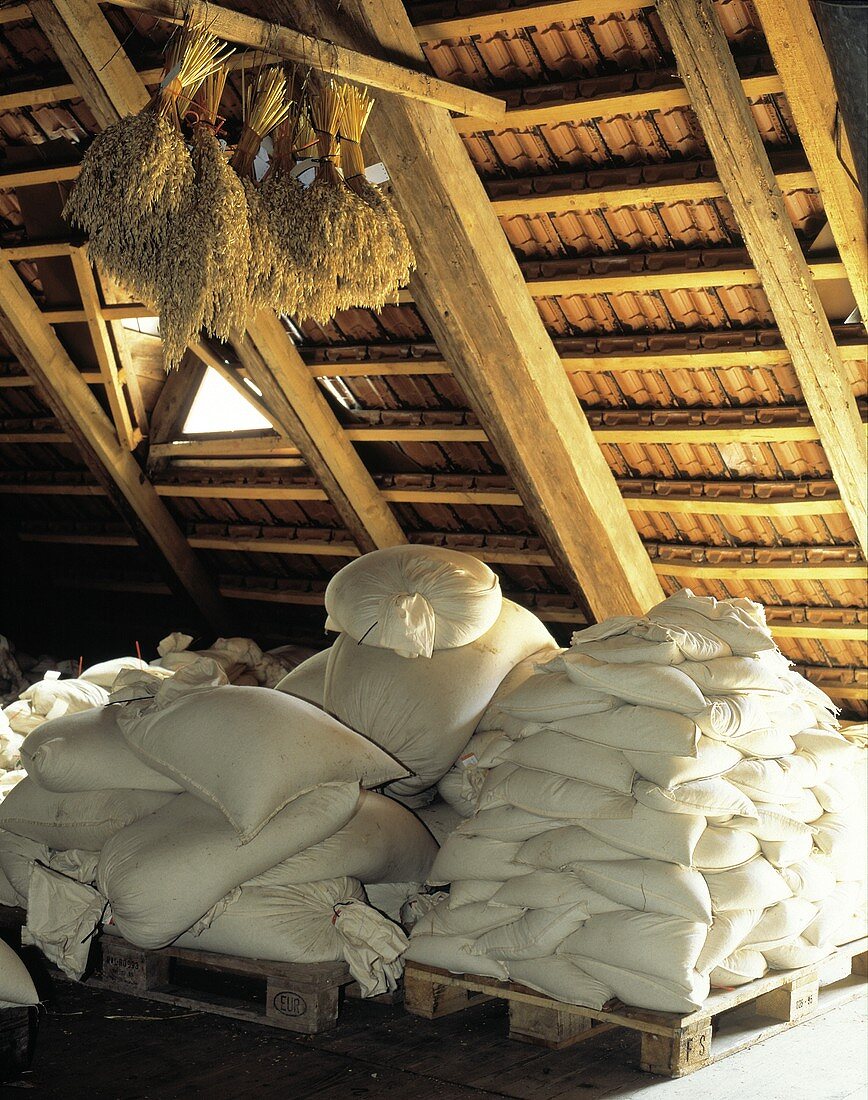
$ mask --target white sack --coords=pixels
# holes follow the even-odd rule
[[[707,998],[710,987],[708,978],[695,972],[689,976],[689,980],[682,984],[677,982],[603,963],[585,956],[562,955],[571,963],[609,987],[617,998],[626,1004],[655,1011],[687,1013],[697,1010]]]
[[[592,917],[564,940],[559,949],[560,954],[588,957],[601,962],[683,984],[692,982],[697,960],[706,940],[707,925],[677,916],[627,910]]]
[[[49,847],[45,844],[4,830],[0,835],[0,868],[15,894],[16,899],[8,904],[27,908],[30,876],[35,861],[49,864]]]
[[[431,657],[433,652],[461,647],[476,641],[491,628],[501,611],[502,596],[497,575],[478,558],[443,547],[401,545],[375,551],[350,562],[332,577],[326,589],[325,604],[328,617],[326,629],[346,633],[357,643],[388,649],[404,657]]]
[[[628,703],[672,711],[689,716],[703,711],[706,706],[705,698],[693,682],[676,667],[638,663],[630,665],[628,669],[618,665],[597,661],[578,652],[569,652],[552,661],[553,667],[565,671],[570,679],[579,686],[612,695]]]
[[[613,860],[633,860],[634,854],[599,839],[586,829],[579,826],[563,826],[555,819],[550,819],[555,828],[532,837],[523,844],[515,858],[517,863],[525,863],[538,868],[560,870],[580,861]],[[486,811],[492,813],[504,811]]]
[[[743,945],[761,951],[771,950],[788,942],[805,931],[817,915],[818,907],[802,898],[790,897],[765,909],[759,920],[742,941]]]
[[[497,690],[479,724],[479,730],[499,728],[504,715],[517,719],[546,724],[581,715],[608,711],[619,704],[614,696],[583,687],[573,682],[564,671],[555,671],[550,666],[560,655],[560,651],[549,651],[531,654],[513,669]]]
[[[778,869],[788,867],[809,857],[813,850],[813,835],[806,835],[781,841],[760,841],[762,853],[771,864]]]
[[[561,955],[552,957],[510,962],[509,969],[512,982],[521,984],[564,1003],[579,1005],[600,1011],[612,997],[612,991],[602,982],[594,978]]]
[[[541,771],[535,771],[510,764],[501,764],[489,772],[482,789],[479,800],[480,809],[492,808],[506,804],[540,815],[572,820],[609,819],[625,819],[630,817],[635,803],[630,796],[613,792],[591,784]]]
[[[505,964],[497,960],[480,955],[472,955],[470,949],[473,943],[473,937],[454,935],[419,935],[414,930],[406,956],[406,961],[412,961],[442,969],[458,974],[467,973],[490,977],[505,981],[509,979],[509,973]]]
[[[365,787],[375,787],[405,774],[407,770],[372,743],[307,702],[272,690],[229,685],[183,695],[163,704],[163,694],[177,677],[160,688],[154,703],[137,712],[133,704],[117,716],[122,734],[133,751],[145,762],[224,814],[244,844],[252,840],[269,820],[298,795],[321,784],[355,779]]]
[[[524,915],[526,909],[515,907],[505,907],[493,908],[481,902],[452,907],[443,903],[439,904],[420,916],[415,925],[414,933],[418,935],[453,935],[474,937],[479,936],[491,930],[514,922]]]
[[[816,913],[811,921],[799,930],[807,942],[819,947],[833,946],[838,942],[839,934],[849,923],[857,907],[864,898],[864,881],[839,882],[834,891],[816,906]],[[854,869],[864,871],[863,867]]]
[[[295,885],[324,878],[353,877],[364,883],[377,883],[413,881],[419,883],[426,881],[437,852],[437,843],[419,819],[394,800],[366,790],[361,795],[357,809],[348,821],[319,841],[264,869],[245,885]]]
[[[485,836],[506,841],[527,841],[538,836],[541,840],[544,834],[564,828],[569,823],[556,818],[548,818],[508,805],[484,810],[461,822],[457,827],[457,832],[464,835],[477,836]]]
[[[87,681],[107,690],[111,688],[117,676],[121,671],[130,669],[135,670],[148,670],[149,664],[139,658],[130,656],[117,658],[101,662],[90,666],[81,673],[80,679]]]
[[[356,783],[332,783],[302,795],[274,817],[253,841],[240,847],[235,832],[218,811],[189,794],[175,795],[167,806],[118,833],[102,850],[97,876],[97,888],[111,901],[114,921],[123,936],[138,947],[155,948],[165,946],[190,927],[231,890],[285,858],[330,836],[349,820],[359,801],[359,789]]]
[[[703,974],[709,973],[722,964],[724,960],[741,945],[762,916],[762,910],[731,910],[714,915],[713,922],[707,933],[706,941],[696,962],[696,969]]]
[[[581,906],[568,904],[557,907],[532,909],[515,921],[505,926],[485,933],[476,940],[471,949],[473,954],[483,954],[506,961],[534,959],[552,955],[559,944],[579,927],[588,916],[587,910]]]
[[[638,802],[651,809],[666,813],[709,816],[728,815],[751,816],[754,812],[753,803],[734,785],[721,778],[714,778],[686,783],[670,789],[659,787],[642,780],[637,781],[634,788],[634,795]]]
[[[512,877],[529,873],[531,868],[514,863],[514,858],[521,847],[521,842],[506,842],[483,837],[469,837],[456,833],[448,838],[436,857],[427,879],[430,884],[439,885],[465,879],[488,880],[503,882]]]
[[[39,997],[33,982],[24,964],[14,950],[0,939],[0,1007],[8,1007],[31,1006],[39,1003]]]
[[[798,936],[785,945],[762,952],[769,969],[774,970],[789,970],[813,965],[825,959],[835,949],[833,944],[825,945],[820,947],[809,943],[804,937]]]
[[[721,696],[757,691],[785,691],[786,687],[779,674],[767,661],[759,660],[755,657],[729,656],[703,662],[685,661],[679,668],[690,677],[705,696]]]
[[[505,599],[498,620],[484,636],[468,645],[435,653],[430,660],[409,663],[390,651],[357,644],[347,633],[339,637],[330,651],[326,681],[325,708],[340,720],[381,746],[414,773],[414,777],[391,786],[395,794],[413,794],[433,785],[447,772],[466,745],[498,685],[515,664],[548,645],[554,648],[554,643],[543,624],[528,611]]]
[[[609,912],[617,905],[591,889],[573,872],[538,869],[526,875],[508,880],[493,894],[488,903],[490,907],[515,906],[527,909],[553,909],[566,906],[575,907],[588,915],[600,911]]]
[[[32,870],[29,888],[29,901],[26,924],[21,931],[21,944],[35,946],[69,978],[79,980],[85,971],[94,930],[106,912],[106,899],[95,889],[37,863]]]
[[[761,952],[749,947],[742,947],[737,949],[719,963],[710,973],[710,983],[713,988],[731,988],[747,984],[764,976],[768,969],[765,958]]]
[[[575,738],[553,729],[547,729],[510,746],[498,754],[492,763],[513,763],[528,768],[582,781],[631,796],[635,774],[634,767],[625,755],[618,750],[589,743],[582,743]]]
[[[743,830],[730,829],[708,826],[701,836],[694,853],[694,866],[700,871],[721,871],[735,868],[760,854],[761,843],[753,834]]]
[[[738,764],[742,758],[737,750],[706,737],[699,737],[695,756],[685,756],[665,755],[658,752],[641,752],[629,751],[624,754],[629,763],[641,777],[662,787],[669,788],[685,783],[722,775]]]
[[[765,614],[762,606],[746,599],[728,599],[719,602],[713,597],[697,597],[688,589],[681,589],[648,612],[647,618],[653,622],[667,626],[677,626],[720,642],[738,656],[751,656],[777,648],[765,624]]]
[[[329,660],[329,649],[325,649],[299,664],[277,683],[276,690],[299,698],[320,708],[324,708],[324,699],[326,668]]]
[[[159,809],[179,796],[163,792],[123,790],[91,791],[59,794],[41,789],[34,779],[28,778],[17,785],[0,805],[0,829],[46,844],[49,848],[60,850],[73,848],[96,852],[120,830]]]
[[[104,705],[108,702],[108,694],[104,689],[88,681],[79,679],[61,680],[48,677],[32,685],[21,694],[20,698],[30,703],[33,713],[47,717],[57,717],[67,713],[73,713]]]
[[[660,812],[637,803],[629,820],[596,820],[583,822],[583,827],[598,839],[635,855],[674,863],[689,867],[693,863],[695,848],[706,826],[705,816]]]
[[[704,875],[711,897],[713,913],[734,909],[765,909],[793,895],[784,878],[761,855],[736,869]]]
[[[0,865],[0,905],[11,907],[18,907],[22,905],[25,900],[17,893]]]
[[[781,869],[780,875],[794,894],[812,902],[820,902],[832,894],[836,885],[836,877],[827,861],[827,857],[815,854],[799,862]]]
[[[22,760],[27,771],[44,789],[60,793],[112,789],[131,789],[179,793],[183,788],[165,775],[148,766],[129,748],[121,734],[116,719],[118,708],[106,706],[47,721],[26,738],[22,746]]]
[[[747,831],[751,833],[761,841],[782,841],[807,837],[812,838],[816,830],[810,825],[794,817],[787,809],[754,803],[754,812],[747,816],[733,815],[713,822],[717,827]]]
[[[651,860],[603,861],[573,864],[570,869],[586,885],[623,906],[639,911],[680,917],[709,926],[712,919],[711,901],[705,879],[700,873],[674,864]]]
[[[683,757],[695,757],[700,731],[692,719],[674,712],[654,707],[621,704],[597,713],[568,716],[550,720],[551,727],[584,741],[620,750]],[[537,731],[535,726],[526,727],[526,735]]]
[[[243,887],[218,916],[199,933],[185,932],[176,942],[177,946],[247,958],[310,964],[346,960],[354,977],[360,981],[367,997],[395,989],[396,974],[394,965],[406,949],[407,938],[397,925],[369,909],[361,884],[350,878],[338,878],[295,886],[269,887]],[[351,926],[361,914],[356,907],[364,911],[366,938],[360,951],[356,929]]]

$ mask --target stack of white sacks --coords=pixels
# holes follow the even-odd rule
[[[663,602],[644,618],[617,618],[575,634],[570,651],[522,662],[502,684],[458,763],[440,783],[440,792],[468,817],[440,849],[429,882],[450,885],[450,896],[417,921],[407,958],[436,966],[520,982],[563,1001],[599,1008],[612,998],[647,1009],[686,1012],[699,1007],[713,987],[735,987],[775,970],[811,965],[865,931],[865,729],[839,731],[831,701],[794,671],[773,644],[760,606],[744,600],[717,601],[684,591]]]
[[[20,749],[28,775],[0,805],[0,864],[6,876],[5,899],[29,910],[24,936],[75,977],[83,972],[88,950],[81,943],[100,920],[138,946],[154,949],[176,941],[208,950],[284,961],[346,959],[365,990],[377,994],[395,986],[406,941],[400,929],[367,905],[361,884],[425,878],[437,846],[422,825],[403,808],[369,789],[406,775],[406,769],[381,749],[310,705],[277,692],[226,684],[225,674],[214,662],[200,659],[159,680],[150,672],[131,672],[115,696],[128,701],[53,720],[32,733]]]
[[[29,909],[24,935],[72,975],[84,970],[87,935],[99,921],[140,947],[157,948],[174,942],[211,951],[287,961],[325,961],[344,957],[368,994],[394,987],[408,940],[392,918],[427,878],[438,846],[426,827],[396,799],[428,798],[464,747],[504,676],[527,656],[557,651],[554,642],[535,617],[502,599],[496,575],[472,557],[403,546],[358,560],[335,578],[327,596],[332,628],[342,630],[333,647],[286,676],[279,692],[225,683],[229,670],[220,643],[191,659],[186,636],[166,639],[159,668],[123,667],[113,685],[112,704],[55,718],[33,730],[20,748],[27,775],[0,807],[1,900]]]

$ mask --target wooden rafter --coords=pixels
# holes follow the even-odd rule
[[[182,22],[186,11],[206,23],[213,33],[227,41],[270,54],[324,73],[463,114],[477,114],[490,120],[501,118],[506,108],[502,100],[440,80],[425,73],[344,48],[332,42],[200,0],[189,0],[181,10],[174,0],[111,0],[115,6],[141,11],[170,22]]]
[[[866,237],[866,204],[847,166],[852,163],[841,121],[843,152],[836,146],[836,121],[837,99],[829,63],[810,5],[806,0],[754,0],[803,146],[815,174],[828,220],[862,317],[868,321],[868,241]]]
[[[211,627],[222,629],[227,621],[221,598],[161,500],[126,447],[119,442],[111,424],[51,328],[46,323],[10,262],[0,257],[0,333],[42,391],[48,403],[92,473],[145,544],[158,549],[181,589],[187,593]]]
[[[868,461],[865,433],[829,324],[791,224],[764,147],[743,91],[729,47],[710,0],[658,0],[657,8],[668,35],[691,100],[779,328],[862,550],[868,550],[868,513],[865,490],[865,472]]]
[[[418,261],[412,289],[429,329],[486,429],[570,590],[586,599],[596,616],[644,611],[660,598],[661,590],[610,471],[581,410],[476,173],[449,117],[424,105],[383,96],[369,122],[370,137],[390,172],[393,189]],[[339,40],[421,64],[422,56],[402,4],[394,0],[345,4],[338,15],[330,5],[308,0],[293,5],[294,18]]]
[[[368,551],[406,542],[404,533],[311,375],[302,361],[282,324],[274,314],[262,311],[245,335],[239,335],[235,345],[238,356],[247,373],[260,390],[276,427],[298,450],[317,479],[361,550]]]

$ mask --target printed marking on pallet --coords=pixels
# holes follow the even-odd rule
[[[863,994],[868,967],[868,938],[863,937],[837,949],[821,963],[791,971],[782,971],[734,989],[714,991],[700,1009],[689,1014],[664,1013],[630,1008],[616,1001],[599,1010],[558,1002],[523,985],[472,975],[461,975],[410,961],[405,969],[405,1006],[410,1013],[432,1019],[462,1010],[481,999],[504,999],[509,1003],[510,1024],[509,1037],[557,1050],[584,1041],[616,1026],[641,1032],[640,1069],[672,1078],[687,1075]]]

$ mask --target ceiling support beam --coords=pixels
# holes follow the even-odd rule
[[[595,617],[643,612],[661,599],[662,591],[611,473],[574,394],[486,194],[448,115],[408,100],[383,95],[377,104],[368,127],[372,140],[389,171],[396,200],[415,251],[418,267],[412,282],[415,299],[441,351],[484,426],[572,594],[587,601]],[[420,64],[423,58],[403,6],[396,0],[351,0],[337,14],[332,5],[306,0],[292,7],[297,19],[338,40]]]
[[[115,6],[146,12],[154,17],[174,23],[183,22],[185,12],[205,23],[211,32],[229,42],[277,56],[291,62],[340,78],[462,114],[477,114],[489,120],[501,119],[505,110],[504,102],[491,96],[441,80],[415,68],[405,67],[343,47],[330,41],[200,0],[189,0],[182,8],[173,0],[112,0]]]
[[[298,450],[362,552],[406,543],[406,536],[343,429],[277,316],[262,310],[245,334],[235,341],[236,352],[246,372],[262,392],[262,399],[276,427]]]
[[[185,592],[211,627],[222,632],[227,622],[222,599],[151,484],[147,480],[132,455],[118,439],[113,427],[54,333],[41,316],[40,311],[10,263],[0,257],[0,333],[41,390],[53,412],[75,444],[86,465],[143,543],[161,554],[180,590]]]
[[[831,329],[790,221],[756,125],[743,91],[729,45],[715,14],[711,0],[658,0],[658,11],[673,47],[680,73],[690,93],[693,106],[784,341],[862,551],[868,551],[868,513],[865,490],[865,471],[868,460],[865,433]]]
[[[829,62],[810,4],[804,0],[754,0],[803,146],[816,178],[832,234],[845,267],[862,318],[868,321],[868,248],[865,201],[836,147],[836,115],[838,99]]]

